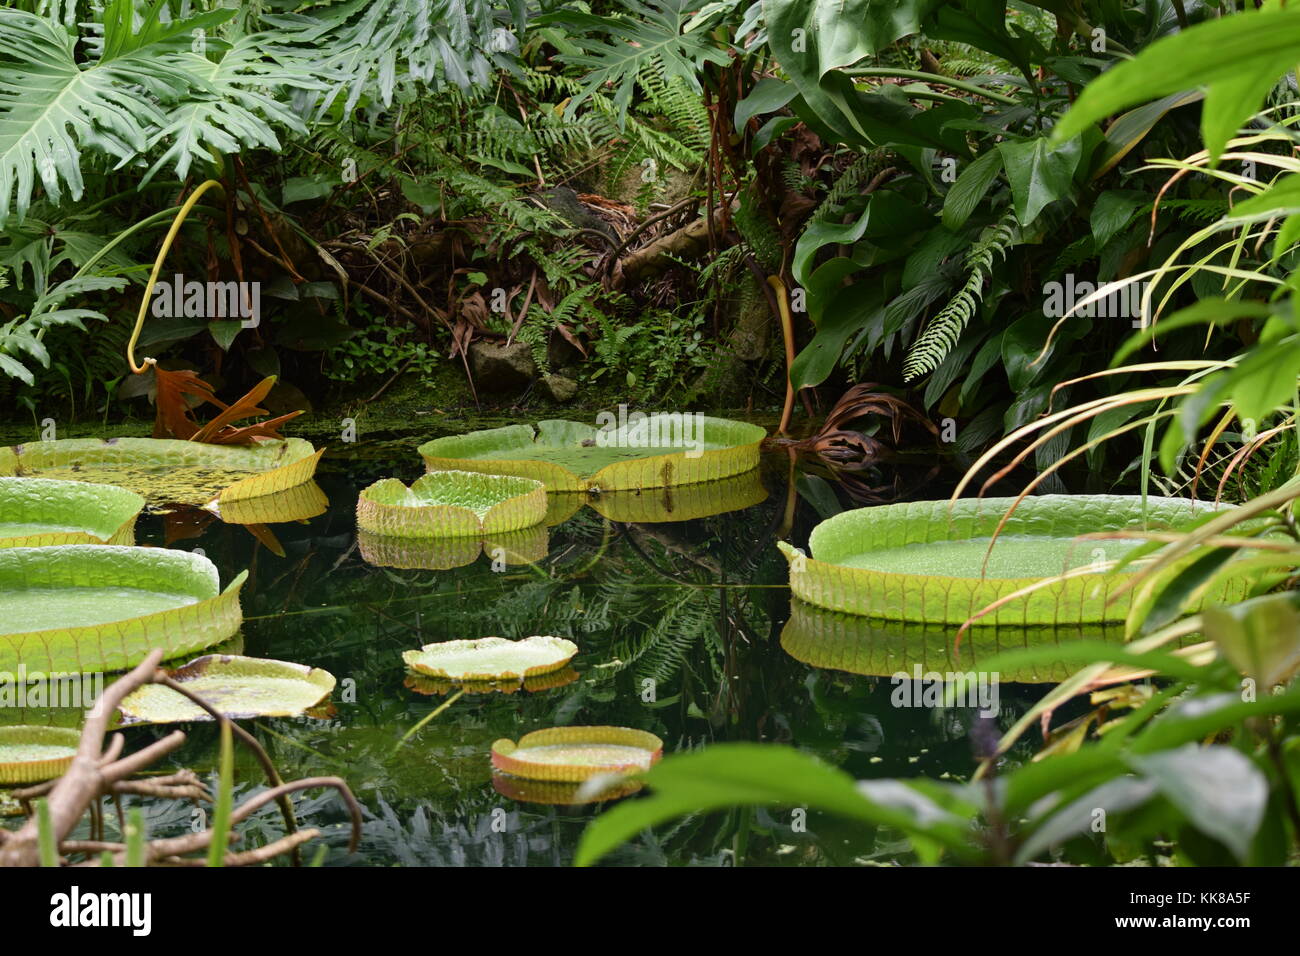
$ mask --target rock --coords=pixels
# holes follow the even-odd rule
[[[477,390],[489,392],[519,392],[537,378],[538,371],[530,346],[520,342],[508,344],[480,339],[470,343],[469,350],[470,368]]]
[[[550,396],[552,400],[558,403],[564,403],[573,399],[577,393],[579,386],[578,382],[563,375],[551,373],[544,376],[540,383],[542,390]]]

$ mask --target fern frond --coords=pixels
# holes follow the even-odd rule
[[[968,274],[965,284],[932,319],[910,349],[903,369],[904,381],[911,381],[934,370],[955,346],[962,332],[977,309],[983,297],[985,284],[989,278],[993,267],[1019,239],[1019,231],[1013,214],[1009,212],[997,223],[987,228],[967,255],[965,262]]]

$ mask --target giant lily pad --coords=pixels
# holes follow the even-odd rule
[[[532,564],[543,559],[548,554],[549,536],[544,525],[537,525],[522,530],[489,535],[442,538],[393,537],[361,531],[357,533],[358,549],[364,561],[374,566],[425,570],[446,570],[472,564],[482,553],[494,560],[500,559],[507,565]]]
[[[0,671],[16,671],[19,666],[48,673],[86,673],[123,670],[137,665],[152,649],[161,648],[168,659],[205,649],[237,633],[242,619],[238,596],[248,572],[241,573],[221,592],[217,569],[207,558],[191,552],[116,546],[70,545],[41,548],[0,549]]]
[[[414,671],[425,676],[460,681],[482,681],[519,680],[560,670],[576,655],[578,648],[573,642],[554,636],[534,636],[514,641],[495,636],[474,640],[457,640],[426,645],[418,651],[413,650],[402,653],[403,661]]]
[[[0,787],[41,782],[61,776],[71,764],[80,743],[80,731],[70,728],[16,725],[0,727]]]
[[[579,782],[600,774],[615,773],[633,773],[646,770],[661,758],[663,746],[661,739],[648,732],[622,727],[600,726],[572,726],[546,729],[526,734],[517,741],[499,739],[492,744],[492,766],[497,770],[515,777],[537,780]]]
[[[558,420],[541,421],[535,428],[522,424],[435,439],[418,448],[429,470],[455,469],[534,478],[544,482],[548,491],[606,491],[667,487],[710,481],[750,471],[758,465],[760,444],[766,433],[761,427],[747,423],[690,414],[662,414],[616,428],[600,429],[587,424]]]
[[[421,538],[474,536],[520,530],[541,523],[546,516],[546,492],[541,482],[532,479],[453,470],[429,472],[413,482],[409,489],[396,479],[383,479],[362,490],[357,503],[357,523],[360,530],[389,537]]]
[[[314,707],[329,696],[336,683],[334,676],[322,669],[283,661],[236,656],[207,655],[192,661],[172,671],[170,677],[230,719],[297,716]],[[162,685],[150,684],[137,689],[123,701],[120,707],[125,723],[144,723],[159,724],[212,720],[207,712],[184,696]]]
[[[791,602],[791,615],[781,634],[781,646],[791,657],[810,666],[861,675],[886,676],[902,673],[967,673],[981,669],[982,662],[1006,651],[1057,645],[1063,649],[1063,659],[1059,663],[1024,667],[1012,672],[999,671],[999,679],[1008,683],[1042,683],[1062,681],[1078,670],[1081,664],[1064,656],[1071,642],[1082,640],[1124,642],[1123,625],[994,625],[969,628],[957,643],[957,625],[882,620],[820,609],[797,599]]]
[[[140,493],[152,504],[179,504],[202,505],[219,497],[223,502],[272,494],[312,479],[320,456],[307,441],[294,438],[247,446],[219,445],[169,439],[123,438],[119,439],[66,439],[0,448],[0,475],[41,477],[110,483]]]
[[[126,489],[108,485],[34,478],[0,477],[0,548],[45,546],[69,544],[133,544],[136,518],[146,502],[142,497]]]
[[[980,624],[1085,624],[1125,620],[1131,595],[1116,595],[1126,573],[1088,570],[1120,558],[1142,543],[1139,539],[1079,540],[1086,532],[1171,529],[1190,522],[1214,506],[1189,500],[1100,495],[1092,496],[1046,495],[1024,499],[989,550],[991,537],[1013,499],[1003,498],[894,504],[845,512],[820,523],[810,537],[810,557],[782,541],[778,545],[790,563],[790,586],[796,597],[820,607],[889,620],[961,623],[996,601],[1034,585],[1042,585],[979,619]],[[1209,600],[1231,600],[1244,596],[1247,584],[1239,580],[1226,582]],[[1076,569],[1074,577],[1044,585],[1043,580]]]

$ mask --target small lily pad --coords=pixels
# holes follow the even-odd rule
[[[547,507],[546,492],[541,482],[528,478],[482,474],[464,471],[432,471],[419,478],[408,488],[396,479],[383,479],[362,490],[357,502],[357,523],[360,530],[392,537],[420,538],[477,536],[486,533],[509,532],[539,524],[544,520]]]
[[[0,727],[0,785],[18,785],[42,782],[61,776],[71,764],[80,742],[80,731],[72,728],[41,726],[18,725]]]
[[[519,802],[560,806],[569,806],[608,802],[629,796],[643,789],[643,782],[632,778],[623,779],[589,796],[581,796],[583,783],[576,783],[546,780],[531,780],[494,771],[492,775],[492,783],[495,790],[505,796]]]
[[[665,487],[711,481],[752,470],[758,466],[760,444],[767,432],[758,425],[694,414],[655,414],[598,428],[574,421],[546,420],[534,427],[522,424],[435,439],[420,446],[419,451],[429,470],[460,469],[498,475],[515,475],[540,479],[549,491],[606,491]]]
[[[550,728],[526,734],[517,741],[499,739],[493,743],[491,761],[496,770],[518,777],[535,780],[581,782],[599,774],[640,772],[648,769],[662,757],[662,739],[648,732],[622,727],[594,726]]]
[[[297,716],[316,706],[329,696],[336,683],[334,676],[325,670],[289,662],[236,656],[206,655],[171,671],[170,677],[230,719]],[[140,723],[160,724],[212,720],[211,716],[187,698],[162,685],[152,684],[141,687],[126,698],[120,706],[125,724]]]
[[[554,636],[533,636],[516,641],[494,636],[475,640],[457,640],[426,645],[422,649],[403,652],[402,658],[408,667],[425,676],[460,681],[482,681],[519,680],[560,670],[576,655],[578,648],[573,642]]]
[[[512,694],[521,690],[534,693],[550,690],[573,683],[579,676],[578,672],[569,666],[563,669],[525,678],[521,681],[517,680],[499,681],[454,681],[443,678],[429,677],[416,672],[408,672],[404,680],[404,686],[414,692],[426,695],[444,695],[459,691],[472,695],[496,693]]]
[[[0,548],[48,546],[70,544],[133,544],[136,518],[144,506],[145,499],[131,491],[115,486],[83,482],[21,477],[0,477]]]

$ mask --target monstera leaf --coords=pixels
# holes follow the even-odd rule
[[[517,741],[499,739],[492,744],[492,767],[500,772],[529,780],[580,782],[597,775],[637,772],[647,770],[662,757],[663,744],[661,739],[648,732],[622,727],[600,726],[571,726],[541,730],[526,734]]]
[[[68,544],[133,544],[135,521],[145,502],[141,496],[125,489],[109,485],[35,478],[0,477],[0,548],[42,546]]]
[[[315,451],[309,442],[294,438],[249,446],[217,445],[168,439],[125,438],[119,439],[70,439],[31,443],[0,449],[0,475],[43,477],[109,483],[136,491],[153,504],[180,504],[203,505],[217,498],[223,503],[277,493],[311,480],[322,451]]]
[[[153,648],[162,648],[167,659],[209,647],[236,634],[242,621],[238,595],[248,572],[241,573],[221,592],[217,569],[207,558],[191,552],[105,545],[70,545],[38,548],[0,549],[0,671],[16,672],[21,665],[29,672],[76,674],[124,670],[139,664]]]
[[[431,472],[418,479],[408,488],[396,479],[383,479],[363,489],[358,499],[356,513],[358,529],[371,534],[403,538],[461,537],[517,531],[541,523],[546,515],[548,498],[541,481],[527,478],[449,470]]]
[[[744,473],[756,467],[765,430],[756,425],[698,415],[652,415],[599,429],[577,422],[553,420],[539,422],[537,426],[516,425],[431,440],[418,448],[430,471],[454,469],[535,478],[545,483],[547,491],[605,491],[669,487],[715,480]]]
[[[1013,499],[1005,498],[896,504],[848,511],[822,522],[811,534],[809,556],[783,542],[777,543],[789,562],[792,593],[806,602],[829,609],[883,619],[961,624],[999,599],[1010,600],[978,621],[983,625],[1006,623],[1076,625],[1123,621],[1130,605],[1128,592],[1112,602],[1124,575],[1101,570],[1143,543],[1137,539],[1078,540],[1086,532],[1165,530],[1186,524],[1214,507],[1189,500],[1100,495],[1094,496],[1045,495],[1023,499],[994,542],[994,534]],[[1228,578],[1208,599],[1225,600],[1245,597],[1246,583]],[[1073,571],[1073,576],[1047,583],[1051,578]]]

